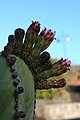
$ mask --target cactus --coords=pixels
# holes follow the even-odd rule
[[[0,97],[0,120],[22,120],[20,119],[27,120],[34,120],[35,118],[35,113],[36,95],[36,91],[37,89],[41,90],[42,89],[59,88],[64,87],[66,84],[66,80],[63,78],[59,80],[58,79],[48,80],[51,77],[58,76],[62,74],[68,72],[66,71],[70,70],[70,61],[66,59],[61,58],[61,59],[54,63],[51,63],[50,58],[50,54],[46,51],[44,51],[52,42],[55,38],[54,39],[56,31],[52,32],[51,29],[47,30],[46,28],[40,32],[40,23],[37,21],[32,21],[32,23],[27,30],[25,34],[25,32],[22,28],[18,28],[14,31],[14,35],[9,35],[7,44],[4,48],[4,49],[0,54]]]

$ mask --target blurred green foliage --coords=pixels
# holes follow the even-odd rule
[[[56,97],[57,89],[51,89],[47,90],[37,90],[37,99],[52,99]]]

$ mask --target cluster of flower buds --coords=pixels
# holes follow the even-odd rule
[[[57,69],[59,71],[58,74],[61,74],[66,72],[71,69],[70,68],[71,64],[70,66],[71,62],[70,60],[61,58],[60,60],[54,63],[53,64],[53,69]]]
[[[48,48],[48,47],[52,42],[55,38],[54,37],[56,33],[56,31],[52,32],[50,28],[49,30],[45,28],[46,29],[42,30],[38,36],[35,46],[33,49],[32,54],[32,56],[36,57],[43,51]]]
[[[51,69],[44,71],[41,73],[40,73],[39,77],[40,75],[41,79],[47,79],[51,77],[58,76],[68,71],[69,69],[70,71],[70,63],[72,62],[67,59],[65,59],[61,58],[60,60],[54,63],[53,64],[51,68]],[[37,79],[37,76],[36,77]]]
[[[37,21],[32,21],[32,23],[29,27],[26,32],[26,35],[23,29],[19,28],[14,31],[14,35],[10,35],[8,38],[8,42],[7,46],[4,47],[4,52],[5,56],[6,56],[11,53],[12,53],[18,56],[22,59],[23,59],[25,63],[29,66],[30,70],[31,70],[35,80],[36,81],[41,80],[48,79],[48,78],[60,75],[68,71],[69,69],[70,71],[70,61],[68,59],[64,59],[62,58],[56,62],[52,64],[50,60],[50,54],[48,52],[44,51],[51,43],[55,38],[56,31],[52,32],[52,31],[50,28],[49,30],[45,28],[40,32],[40,23]],[[18,73],[14,74],[17,75],[17,74]],[[25,39],[24,37],[25,34]]]
[[[32,33],[30,32],[34,33],[34,32],[38,34],[40,30],[40,23],[37,21],[32,21],[32,23],[27,30],[27,33]]]
[[[27,30],[25,37],[24,44],[24,50],[30,52],[31,52],[32,49],[34,44],[35,44],[35,43],[37,39],[38,34],[40,30],[40,23],[37,21],[32,21],[32,23]]]
[[[14,50],[12,51],[11,49],[11,53],[15,54],[16,56],[20,56],[21,52],[23,51],[27,53],[27,52],[31,54],[34,58],[39,56],[41,53],[43,51],[48,47],[55,38],[54,37],[56,32],[54,31],[53,33],[50,28],[49,30],[45,28],[45,29],[40,32],[40,23],[37,21],[32,21],[32,23],[29,27],[26,32],[26,35],[25,32],[22,28],[18,28],[14,31],[14,35],[10,36],[9,39],[12,39],[10,40],[8,40],[10,44],[10,46],[9,45],[4,49],[6,54],[10,51],[11,47],[12,49],[14,46]],[[14,43],[13,47],[11,45],[12,41],[11,40],[13,40],[14,38]],[[24,37],[25,34],[25,39]],[[10,49],[8,48],[10,47]]]
[[[56,39],[54,37],[56,33],[56,31],[52,32],[50,28],[49,30],[45,28],[43,28],[45,29],[41,31],[40,36],[44,38],[46,41],[45,42],[49,44],[54,40],[52,39]]]
[[[66,85],[66,81],[63,77],[63,79],[55,80],[46,80],[39,82],[41,83],[37,82],[36,87],[36,88],[40,90],[41,89],[45,89],[58,88],[64,87]]]

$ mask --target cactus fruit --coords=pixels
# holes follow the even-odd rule
[[[21,28],[19,28],[14,31],[14,35],[9,35],[7,44],[4,48],[4,49],[0,54],[0,97],[0,120],[22,120],[20,119],[27,120],[34,120],[35,118],[35,114],[36,94],[36,89],[40,89],[38,90],[44,89],[57,88],[64,87],[66,84],[66,80],[63,78],[59,80],[55,79],[51,80],[48,80],[48,78],[60,75],[70,70],[70,61],[66,59],[61,58],[61,59],[54,63],[51,63],[50,58],[50,54],[46,51],[44,51],[52,42],[55,38],[55,30],[53,33],[50,28],[48,31],[46,28],[40,32],[40,23],[37,21],[32,21],[32,23],[27,30],[25,35],[25,31]]]

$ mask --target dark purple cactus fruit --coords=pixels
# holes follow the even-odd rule
[[[8,43],[14,43],[15,39],[15,36],[13,35],[9,35],[8,38]]]
[[[50,54],[46,51],[42,53],[39,58],[41,62],[42,63],[46,63],[44,62],[50,59]]]
[[[15,37],[15,38],[21,42],[23,41],[25,31],[23,29],[19,28],[14,31]]]
[[[32,21],[32,23],[27,30],[25,34],[25,32],[22,28],[18,28],[14,31],[14,35],[9,35],[7,44],[4,48],[4,49],[0,54],[0,68],[2,68],[2,70],[0,72],[0,95],[2,96],[0,100],[0,119],[3,120],[7,119],[5,120],[34,120],[35,118],[36,98],[36,90],[39,89],[39,90],[43,89],[60,88],[64,87],[66,85],[66,81],[64,78],[56,80],[55,79],[49,80],[48,81],[49,78],[61,75],[69,70],[70,70],[70,63],[71,63],[68,59],[64,59],[62,58],[53,64],[50,60],[51,56],[50,55],[47,51],[45,51],[53,41],[54,39],[55,41],[55,36],[56,32],[49,29],[49,30],[45,28],[45,29],[40,32],[40,23],[37,21]],[[9,98],[5,101],[4,99]],[[4,106],[4,107],[2,106],[3,104]]]

